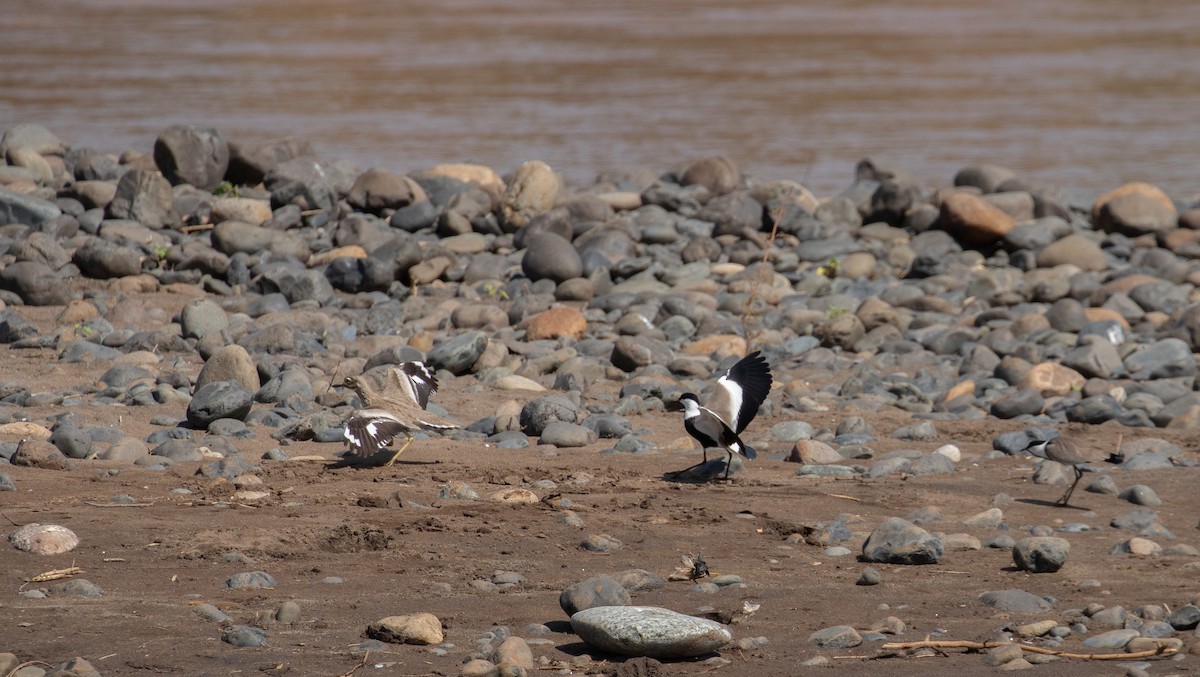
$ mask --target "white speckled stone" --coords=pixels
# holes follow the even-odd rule
[[[572,627],[582,640],[592,647],[619,655],[661,658],[687,658],[711,653],[732,640],[730,632],[720,623],[683,614],[663,608],[635,606],[604,606],[585,609],[574,614],[571,618]]]
[[[79,544],[80,540],[70,529],[58,525],[30,523],[16,530],[9,537],[10,543],[17,549],[34,554],[43,555],[59,554],[72,550]]]

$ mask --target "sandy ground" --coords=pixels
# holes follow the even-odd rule
[[[714,573],[741,575],[747,586],[711,594],[694,593],[689,582],[669,582],[660,590],[635,594],[633,602],[695,613],[705,605],[729,611],[752,599],[762,608],[730,626],[735,638],[766,636],[770,643],[751,651],[723,650],[732,663],[719,667],[701,660],[666,663],[659,674],[796,675],[802,661],[821,655],[833,657],[829,670],[856,675],[991,674],[979,657],[954,650],[947,657],[874,659],[879,643],[826,652],[806,641],[814,631],[834,624],[866,628],[892,614],[908,625],[899,641],[915,641],[940,628],[947,639],[987,640],[1008,623],[1063,617],[1063,611],[1096,602],[1133,608],[1146,604],[1182,605],[1199,591],[1194,558],[1109,556],[1111,546],[1134,535],[1107,527],[1109,520],[1133,507],[1113,497],[1077,491],[1074,508],[1052,507],[1063,487],[1034,485],[1028,459],[970,460],[987,451],[995,433],[1024,427],[1013,421],[936,422],[939,439],[917,445],[887,439],[892,430],[912,422],[908,413],[890,409],[866,415],[880,434],[877,451],[958,444],[967,458],[953,476],[870,480],[801,478],[765,434],[782,416],[756,419],[749,436],[761,457],[733,481],[698,485],[667,482],[662,475],[698,461],[699,449],[688,450],[679,413],[633,416],[634,428],[649,427],[661,451],[643,455],[598,455],[605,441],[584,449],[498,449],[446,439],[418,439],[394,468],[328,470],[320,462],[262,462],[260,476],[269,497],[250,503],[237,500],[230,482],[197,477],[198,462],[160,471],[75,460],[66,472],[6,466],[19,490],[0,494],[4,533],[30,522],[65,524],[83,539],[75,552],[42,558],[0,547],[0,649],[53,664],[83,655],[107,675],[344,675],[457,675],[479,634],[500,623],[519,635],[529,623],[544,623],[554,630],[533,654],[576,663],[574,674],[616,672],[623,659],[590,651],[572,632],[557,597],[563,588],[591,576],[639,567],[668,576],[686,553],[702,552]],[[961,520],[989,508],[1002,492],[1016,500],[1001,506],[1011,535],[1020,538],[1024,525],[1082,522],[1104,529],[1070,535],[1071,559],[1059,573],[1034,575],[1015,571],[1008,550],[949,551],[938,566],[877,566],[884,583],[870,588],[854,585],[865,565],[852,556],[825,557],[821,546],[787,541],[788,535],[848,513],[856,530],[866,533],[885,518],[935,505],[945,517],[926,528],[947,533],[967,532],[985,541],[1000,531],[967,527]],[[1198,545],[1200,502],[1194,469],[1113,474],[1119,486],[1147,483],[1164,499],[1159,520],[1183,543]],[[388,615],[428,611],[441,619],[453,648],[443,658],[420,646],[394,645],[362,666],[355,649],[369,624]],[[549,478],[585,523],[581,530],[556,521],[551,501],[515,507],[497,502],[437,499],[439,486],[463,480],[481,494]],[[53,378],[57,388],[91,383],[108,365],[59,365],[53,352],[1,349],[7,380]],[[512,394],[483,390],[469,377],[445,382],[437,401],[465,422],[487,415]],[[73,565],[105,591],[100,598],[20,597],[35,574]],[[151,417],[183,415],[179,407],[82,407],[76,408],[87,422],[116,425],[141,438],[153,431]],[[190,608],[200,602],[215,604],[239,623],[261,624],[269,631],[269,649],[239,649],[220,641],[221,628]],[[1000,615],[977,601],[983,591],[1019,588],[1058,599],[1054,611],[1035,617]],[[1102,427],[1074,429],[1085,442],[1110,448],[1117,434],[1170,438],[1195,459],[1198,442],[1179,433]],[[1073,660],[1038,669],[1043,675],[1123,674],[1119,665]],[[279,580],[275,589],[239,591],[224,587],[227,576],[258,569]],[[515,570],[527,581],[515,590],[482,592],[467,583]],[[588,534],[607,534],[625,543],[616,553],[592,554],[577,547]],[[302,617],[292,626],[261,621],[287,599],[300,604]],[[285,447],[290,455],[336,456],[340,446],[305,442]],[[277,444],[260,428],[255,439],[235,443],[254,458]],[[833,427],[848,411],[812,415],[816,427]],[[1153,671],[1194,669],[1197,658],[1190,656]],[[117,493],[138,499],[137,507],[105,507]],[[30,420],[43,422],[62,408],[28,409]],[[225,561],[230,550],[244,554],[250,562]],[[1087,578],[1100,580],[1100,588],[1080,587]],[[329,575],[344,578],[343,584],[322,583]],[[844,544],[858,554],[858,536]]]

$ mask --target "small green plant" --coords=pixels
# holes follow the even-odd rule
[[[822,275],[831,280],[837,278],[840,270],[840,264],[838,258],[831,258],[823,265],[817,268],[817,273]]]
[[[847,313],[849,310],[848,308],[840,306],[831,306],[827,311],[827,316],[830,320],[841,316]]]
[[[76,323],[74,327],[76,334],[86,339],[91,338],[95,331],[92,326],[81,323]]]
[[[221,182],[213,191],[213,196],[224,197],[239,197],[239,190],[237,186],[226,180]]]
[[[510,298],[506,291],[493,283],[489,282],[484,284],[483,291],[486,293],[488,297],[495,299],[509,300]]]
[[[168,246],[163,244],[157,244],[153,246],[152,252],[156,261],[160,264],[166,259],[170,251]]]

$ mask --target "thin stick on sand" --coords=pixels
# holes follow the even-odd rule
[[[1179,649],[1163,644],[1153,649],[1129,653],[1075,653],[1016,643],[1024,651],[1046,655],[1085,660],[1127,660],[1160,656],[1164,657],[1176,654]],[[1003,646],[1011,643],[994,641],[980,642],[965,640],[931,640],[927,637],[924,641],[887,643],[881,646],[879,650],[902,652],[925,648],[939,651],[948,648],[961,648],[971,650],[981,650]]]

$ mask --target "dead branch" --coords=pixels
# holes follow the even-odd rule
[[[1066,658],[1089,660],[1123,660],[1173,655],[1178,652],[1178,648],[1162,645],[1156,648],[1132,653],[1076,653],[1017,643],[1023,651]],[[914,649],[928,648],[936,650],[947,648],[960,648],[972,650],[984,650],[1010,644],[1010,642],[989,641],[981,642],[966,640],[932,640],[927,637],[925,640],[910,642],[896,642],[883,644],[880,649],[884,651],[906,651]]]
[[[339,677],[351,677],[366,665],[370,652],[366,651],[363,655],[361,661],[349,671],[338,676]]]
[[[39,574],[24,580],[27,582],[43,582],[67,578],[81,573],[85,570],[75,566],[72,566],[67,568],[52,570]]]

